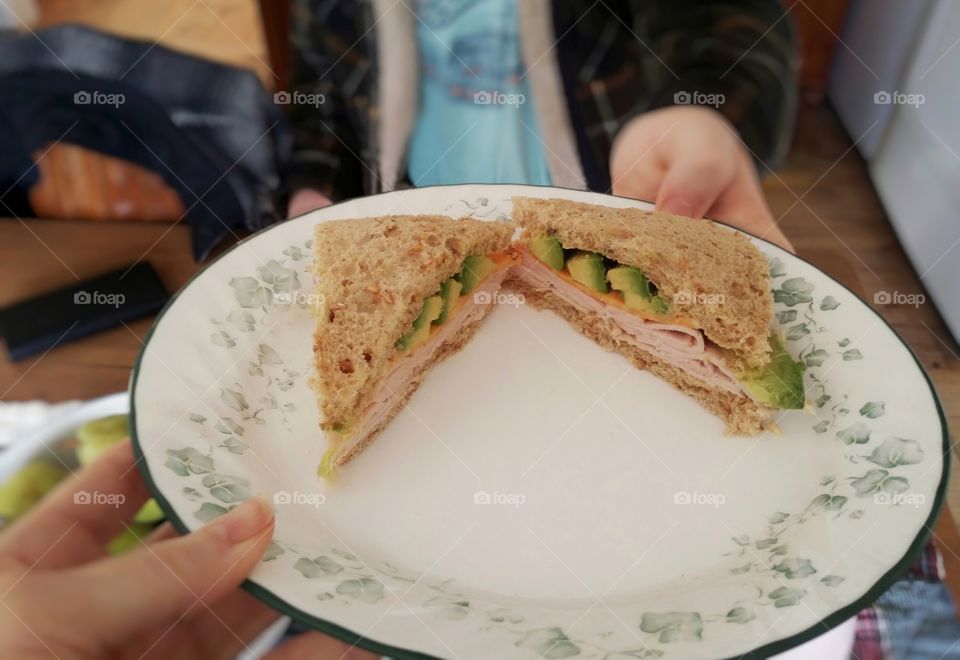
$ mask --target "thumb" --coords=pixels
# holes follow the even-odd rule
[[[294,193],[290,199],[288,204],[287,217],[290,218],[305,214],[311,211],[331,205],[332,201],[324,194],[316,189],[304,188]]]
[[[660,211],[700,219],[713,205],[732,181],[735,173],[735,164],[720,158],[691,155],[674,159],[669,165],[656,199],[656,208]]]
[[[104,559],[71,571],[80,583],[74,583],[84,596],[82,610],[76,614],[85,622],[89,636],[105,644],[119,643],[135,635],[172,622],[197,608],[204,609],[237,588],[258,562],[272,539],[274,520],[272,509],[266,500],[257,495],[194,533],[142,547],[120,557]]]

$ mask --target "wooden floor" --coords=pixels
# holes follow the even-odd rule
[[[800,254],[859,293],[887,320],[912,348],[931,376],[947,415],[953,444],[957,442],[960,424],[960,351],[930,300],[920,307],[873,304],[874,294],[880,291],[898,291],[904,293],[925,293],[922,283],[910,266],[869,179],[867,167],[836,117],[827,105],[815,109],[805,108],[800,111],[793,147],[787,163],[764,183],[775,217],[782,218],[781,226]],[[953,478],[948,496],[949,507],[955,512],[960,511],[960,480]],[[956,475],[957,460],[954,455],[952,464]]]

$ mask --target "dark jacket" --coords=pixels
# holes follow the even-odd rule
[[[258,230],[276,219],[273,204],[281,169],[289,156],[291,137],[280,112],[252,72],[179,53],[150,42],[126,39],[69,23],[44,30],[38,34],[0,31],[0,180],[0,215],[33,213],[27,203],[29,189],[39,180],[40,170],[35,166],[33,154],[45,151],[52,142],[64,141],[150,168],[178,193],[186,210],[183,216],[192,228],[194,257],[201,261],[227,234],[235,236],[235,229]],[[112,103],[97,102],[98,97],[114,99]]]
[[[787,12],[777,0],[596,0],[538,0],[550,8],[551,48],[544,53],[555,60],[583,182],[582,187],[606,192],[610,191],[609,155],[614,138],[628,120],[645,111],[722,94],[723,102],[717,108],[738,130],[761,171],[778,163],[789,145],[797,95],[793,32]],[[397,64],[383,61],[384,46],[377,39],[393,38],[384,27],[396,14],[378,15],[378,0],[296,0],[294,10],[294,93],[322,95],[322,104],[290,104],[289,109],[295,132],[294,158],[287,188],[315,187],[337,200],[407,185],[403,159],[384,165],[381,121],[397,108],[384,107],[380,71]],[[412,13],[418,5],[412,1],[398,6]]]

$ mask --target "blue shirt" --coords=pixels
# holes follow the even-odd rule
[[[550,185],[550,176],[520,53],[516,3],[512,0],[417,0],[416,36],[420,54],[420,94],[419,113],[408,149],[408,170],[411,181],[417,186],[457,183],[523,183]]]

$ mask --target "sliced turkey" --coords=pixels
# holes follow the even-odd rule
[[[462,328],[480,320],[491,309],[501,286],[510,269],[504,266],[495,270],[467,295],[461,298],[450,317],[441,325],[437,326],[426,341],[412,350],[399,354],[394,360],[389,370],[380,383],[375,401],[366,409],[356,430],[351,436],[349,442],[345,442],[334,449],[333,463],[347,455],[360,444],[388,418],[402,396],[406,393],[409,383],[423,366],[430,362],[441,347],[455,337]]]
[[[621,334],[616,339],[631,344],[684,371],[712,388],[749,396],[726,366],[719,350],[706,341],[702,331],[682,325],[649,320],[616,305],[607,304],[535,257],[525,249],[520,249],[521,260],[512,268],[512,275],[537,291],[553,293],[580,311],[593,314],[612,321]]]

